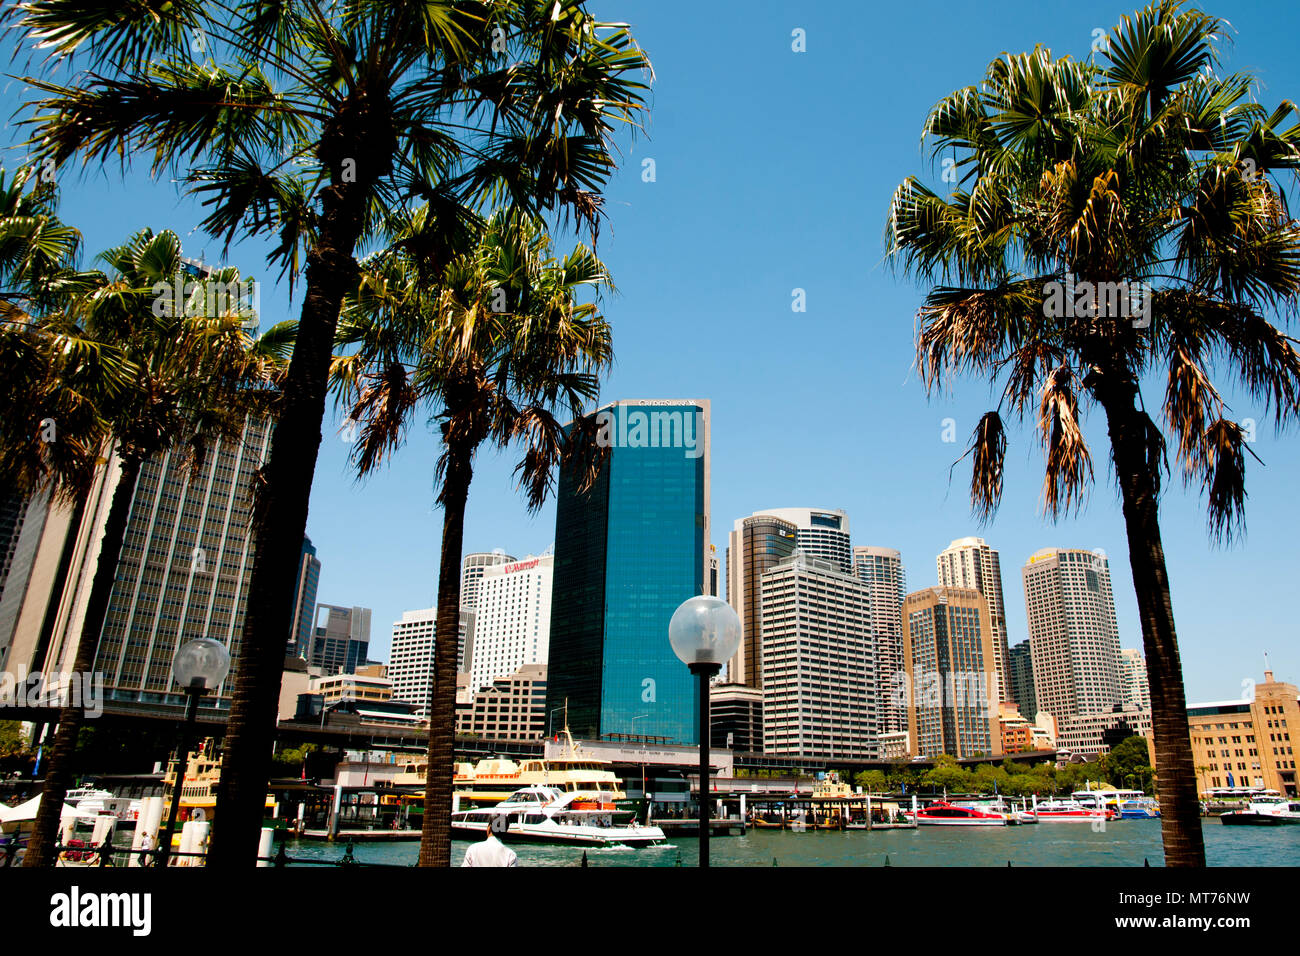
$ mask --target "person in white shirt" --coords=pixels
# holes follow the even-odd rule
[[[466,852],[462,866],[467,867],[475,866],[482,867],[508,867],[517,865],[517,855],[497,838],[495,831],[498,826],[505,828],[506,819],[495,820],[486,828],[484,840],[471,846]]]

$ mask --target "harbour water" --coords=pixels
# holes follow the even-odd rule
[[[1100,833],[1081,823],[1055,823],[1001,828],[926,828],[886,831],[807,831],[751,830],[745,836],[716,837],[711,840],[711,861],[714,866],[803,866],[882,866],[887,858],[890,866],[1077,866],[1160,866],[1163,862],[1159,820],[1126,820],[1110,824]],[[1203,823],[1209,866],[1300,866],[1300,827],[1227,827],[1210,818]],[[697,840],[675,836],[666,846],[640,849],[586,849],[589,866],[677,866],[696,866]],[[418,855],[418,842],[406,841],[395,843],[358,843],[353,848],[357,861],[401,865],[414,865]],[[512,843],[521,866],[579,866],[583,849]],[[344,845],[292,839],[285,846],[290,857],[336,861],[343,855]],[[459,865],[470,842],[453,842],[453,864]]]

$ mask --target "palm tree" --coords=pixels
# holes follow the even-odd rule
[[[82,72],[75,87],[27,79],[47,97],[35,105],[33,141],[38,158],[104,160],[138,150],[151,153],[155,172],[174,169],[212,209],[203,225],[217,236],[264,235],[278,241],[270,259],[305,284],[298,336],[264,476],[255,556],[223,766],[209,866],[254,858],[270,765],[284,636],[289,631],[294,574],[321,436],[331,354],[340,307],[358,280],[357,259],[389,212],[413,201],[426,203],[442,228],[431,232],[430,256],[444,255],[467,209],[488,202],[575,218],[597,233],[603,185],[616,163],[611,148],[615,122],[635,123],[646,85],[632,77],[650,66],[623,25],[599,23],[579,0],[251,0],[233,6],[211,0],[179,0],[123,6],[113,0],[32,0],[19,6],[19,28],[57,63],[75,54]]]
[[[81,237],[76,229],[61,222],[57,216],[57,191],[54,185],[35,177],[36,167],[21,168],[11,174],[0,166],[0,321],[20,320],[29,314],[51,306],[52,285],[55,280],[66,281],[68,272],[80,249]]]
[[[1096,62],[1078,62],[1042,49],[993,61],[982,83],[956,91],[932,108],[922,136],[962,179],[946,198],[910,177],[894,192],[887,229],[888,252],[905,271],[935,283],[920,310],[916,361],[926,387],[934,391],[954,373],[975,372],[1003,383],[1000,405],[980,418],[968,455],[973,455],[972,502],[986,521],[1000,502],[1006,443],[1002,409],[1020,417],[1035,409],[1046,460],[1045,511],[1054,518],[1079,506],[1092,478],[1092,456],[1080,429],[1082,408],[1095,403],[1103,410],[1123,510],[1150,682],[1166,864],[1205,865],[1180,661],[1157,511],[1167,440],[1147,412],[1142,387],[1164,387],[1163,415],[1184,480],[1207,492],[1210,532],[1221,541],[1240,532],[1245,494],[1243,433],[1209,375],[1216,367],[1234,377],[1284,425],[1300,414],[1300,359],[1292,338],[1269,322],[1274,311],[1294,308],[1300,289],[1300,233],[1274,175],[1300,170],[1296,108],[1287,101],[1271,113],[1249,98],[1251,76],[1220,73],[1216,46],[1223,22],[1169,0],[1122,19]]]
[[[292,323],[282,323],[255,344],[247,331],[249,303],[230,293],[239,287],[239,270],[227,267],[195,282],[183,272],[180,241],[174,233],[145,231],[99,256],[114,272],[73,276],[60,311],[38,318],[6,322],[0,332],[0,355],[16,374],[4,377],[4,423],[0,428],[0,459],[4,478],[29,491],[48,490],[65,496],[82,495],[114,454],[119,465],[73,665],[75,673],[92,672],[140,469],[143,461],[171,447],[185,445],[199,461],[212,437],[238,434],[247,414],[267,414],[274,399],[272,386],[290,341]],[[41,803],[24,865],[52,865],[61,810],[83,714],[81,705],[62,707],[45,775]],[[191,280],[179,298],[173,292],[181,275]],[[43,434],[43,424],[52,422],[58,431],[53,441]]]
[[[437,464],[438,502],[444,510],[439,577],[426,789],[419,863],[423,866],[449,866],[455,699],[463,525],[475,454],[480,447],[522,446],[523,456],[516,470],[531,510],[539,508],[548,495],[557,463],[568,458],[590,476],[601,461],[585,424],[566,429],[557,414],[577,420],[599,391],[599,375],[612,361],[611,331],[594,302],[579,302],[583,292],[598,293],[610,284],[604,265],[581,243],[561,260],[550,255],[551,240],[535,220],[512,213],[493,214],[470,249],[448,263],[436,285],[420,274],[419,238],[430,226],[423,207],[405,221],[394,250],[367,262],[358,294],[345,310],[339,340],[355,350],[336,361],[335,372],[359,430],[353,458],[361,475],[367,474],[401,444],[411,416],[424,407],[440,425],[442,451]]]

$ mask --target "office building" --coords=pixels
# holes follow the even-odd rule
[[[312,645],[307,658],[309,664],[321,668],[324,674],[355,673],[357,668],[366,664],[370,639],[371,609],[361,607],[346,607],[318,604]]]
[[[35,557],[43,528],[50,511],[48,494],[25,497],[10,493],[0,498],[0,671],[8,670],[7,661],[9,648],[13,640],[18,617],[32,576]],[[22,662],[25,668],[29,662]]]
[[[388,674],[393,683],[392,698],[412,704],[417,716],[428,719],[432,688],[436,627],[436,607],[418,610],[404,611],[400,620],[393,623],[389,657]]]
[[[894,704],[891,693],[897,675],[903,672],[902,627],[902,606],[906,591],[905,574],[900,552],[892,548],[869,546],[853,547],[853,572],[868,589],[878,698],[881,703],[880,718],[882,733],[897,733],[906,730],[906,706]]]
[[[481,580],[489,568],[513,562],[517,559],[499,549],[491,552],[473,552],[463,556],[462,565],[460,596],[460,606],[462,611],[474,612],[478,605],[478,599]]]
[[[462,610],[458,612],[457,651],[457,673],[469,673],[472,663],[476,622],[476,612],[472,611]]]
[[[1273,670],[1265,669],[1263,683],[1249,685],[1244,699],[1191,705],[1187,711],[1195,767],[1201,792],[1212,788],[1245,787],[1272,789],[1290,798],[1300,796],[1297,786],[1296,748],[1300,740],[1292,741],[1290,731],[1300,729],[1300,692],[1295,684],[1275,680]]]
[[[240,435],[232,440],[213,440],[201,465],[188,460],[182,447],[145,460],[138,476],[94,667],[103,677],[106,702],[169,706],[179,711],[185,701],[171,675],[171,662],[179,646],[198,635],[216,639],[231,649],[231,674],[236,673],[253,556],[249,508],[253,478],[269,454],[270,422],[248,418]],[[23,552],[27,581],[17,605],[6,608],[15,622],[8,667],[45,671],[47,678],[72,671],[108,510],[120,473],[116,458],[100,474],[83,506],[53,505],[25,515],[18,553]],[[228,707],[233,681],[229,679],[207,700],[219,708]]]
[[[316,597],[321,567],[321,563],[316,556],[316,550],[309,537],[304,536],[299,562],[294,604],[294,612],[288,651],[291,655],[302,656],[310,651],[313,633],[313,622],[315,618]]]
[[[988,604],[992,631],[993,659],[991,663],[997,679],[997,701],[1011,701],[1010,687],[1011,681],[1007,657],[1007,633],[999,553],[979,537],[966,537],[953,541],[936,559],[939,585],[945,587],[973,588],[982,594]]]
[[[792,555],[796,547],[797,529],[794,524],[771,515],[757,514],[736,521],[730,534],[727,552],[726,594],[728,602],[740,618],[742,629],[741,645],[728,665],[728,680],[733,684],[740,684],[762,690],[761,580],[764,573],[776,564]]]
[[[503,740],[539,740],[545,735],[546,725],[547,668],[545,664],[524,664],[511,673],[472,693],[456,708],[456,734],[461,735]]]
[[[548,663],[554,556],[545,555],[540,557],[529,556],[519,561],[487,567],[478,584],[477,606],[474,615],[473,653],[469,669],[472,689],[478,690],[512,674],[522,667]]]
[[[1068,715],[1055,719],[1055,745],[1060,751],[1092,760],[1110,750],[1113,744],[1135,735],[1145,737],[1149,743],[1153,738],[1152,717],[1150,710],[1130,710],[1117,707],[1103,713]]]
[[[668,621],[683,600],[706,593],[709,585],[709,404],[707,400],[618,401],[592,413],[597,443],[608,452],[594,482],[584,490],[579,468],[562,465],[558,485],[547,709],[567,707],[569,724],[575,736],[593,738],[611,734],[651,735],[684,744],[698,743],[698,706],[694,677],[674,654],[667,639]]]
[[[1016,706],[1020,714],[1032,723],[1038,711],[1033,681],[1033,667],[1030,641],[1026,640],[1009,648],[1007,657],[1012,701]]]
[[[384,669],[382,665],[363,666],[355,673],[345,673],[323,676],[311,680],[308,693],[322,695],[324,706],[329,707],[345,701],[357,703],[382,702],[393,700],[394,681],[383,673]]]
[[[1124,648],[1120,652],[1120,677],[1122,701],[1123,707],[1143,710],[1151,710],[1151,699],[1145,660],[1140,650]]]
[[[842,571],[839,564],[800,550],[762,574],[763,674],[763,746],[766,754],[835,759],[879,759],[878,714],[867,588],[855,577]]]
[[[992,632],[987,602],[979,590],[954,587],[933,587],[907,595],[903,607],[904,667],[909,680],[906,692],[910,751],[915,755],[932,758],[944,753],[960,758],[982,755],[996,756],[1002,754],[998,723],[998,702],[994,694],[997,685],[990,664],[993,659]]]
[[[737,683],[719,683],[710,688],[711,747],[726,748],[734,751],[759,753],[763,752],[763,695],[760,689]]]
[[[767,516],[787,522],[796,528],[796,546],[805,553],[832,562],[841,573],[852,574],[853,561],[848,514],[842,510],[799,508],[776,508],[754,513],[754,517]]]
[[[1108,561],[1102,554],[1084,550],[1050,548],[1036,552],[1022,569],[1037,708],[1059,718],[1074,715],[1108,713],[1123,700],[1119,670],[1120,648]]]

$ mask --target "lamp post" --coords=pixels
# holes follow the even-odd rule
[[[669,640],[675,653],[698,679],[700,760],[699,777],[699,867],[709,867],[710,756],[710,721],[709,678],[720,671],[722,664],[733,656],[740,644],[741,624],[735,611],[719,597],[701,595],[690,598],[681,604],[674,613],[669,624]]]
[[[190,735],[196,720],[198,701],[201,696],[219,686],[229,672],[230,656],[223,644],[210,638],[198,638],[180,647],[172,660],[172,676],[188,696],[186,718],[181,728],[178,744],[171,802],[167,824],[158,842],[159,866],[166,867],[169,862],[173,834],[178,815],[180,799],[188,757]]]

